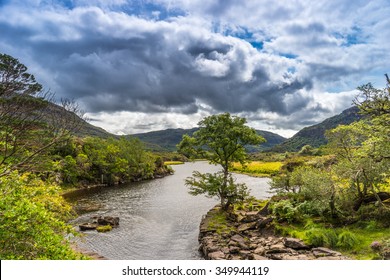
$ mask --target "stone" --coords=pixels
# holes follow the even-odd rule
[[[109,225],[113,227],[115,227],[119,226],[119,217],[115,217],[107,216],[105,217],[100,217],[97,219],[97,223],[100,225]]]
[[[219,251],[215,252],[213,252],[208,254],[208,258],[211,260],[220,260],[225,258],[225,254],[223,252]]]
[[[251,251],[247,250],[241,250],[240,249],[239,254],[245,258],[247,258],[251,253]]]
[[[263,229],[267,227],[267,225],[269,225],[273,220],[273,218],[271,217],[268,218],[260,220],[256,223],[256,228],[261,229]]]
[[[266,216],[270,214],[269,207],[270,203],[268,202],[258,213],[259,215]]]
[[[240,248],[239,247],[231,246],[233,247],[229,247],[229,251],[231,254],[235,254],[239,252]]]
[[[231,237],[231,240],[238,243],[239,244],[244,244],[246,243],[245,239],[240,235],[236,234],[235,235]]]
[[[259,219],[258,211],[250,211],[252,212],[247,212],[242,220],[244,222],[253,222]]]
[[[291,248],[297,250],[305,250],[309,249],[309,245],[308,247],[302,240],[296,238],[292,238],[286,237],[288,238],[284,238],[283,243],[285,247]]]
[[[316,247],[318,248],[313,248],[312,251],[313,255],[317,258],[321,257],[334,256],[341,256],[341,253],[332,250],[324,247]]]
[[[79,229],[82,231],[93,230],[97,230],[95,229],[99,226],[98,225],[97,223],[86,223],[79,225]]]
[[[266,254],[265,256],[270,259],[275,260],[282,260],[282,255],[280,254]]]
[[[390,249],[386,248],[388,249],[384,249],[382,253],[382,256],[384,260],[390,260]]]
[[[257,247],[254,251],[255,254],[260,255],[264,255],[265,251],[265,248],[263,247]]]
[[[263,256],[256,254],[252,254],[251,257],[251,259],[256,260],[269,260],[269,259]]]
[[[210,252],[214,252],[220,250],[219,246],[213,245],[214,246],[207,247],[207,250],[210,254]]]
[[[274,244],[270,246],[270,250],[286,250],[287,248],[281,243],[276,243],[278,244]]]
[[[240,225],[237,229],[238,232],[242,232],[250,229],[254,229],[256,225],[256,222],[253,222],[249,223],[245,223]]]

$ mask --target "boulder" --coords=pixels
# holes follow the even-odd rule
[[[240,235],[236,234],[235,235],[231,237],[231,240],[238,243],[239,244],[244,244],[246,243],[245,239]]]
[[[250,229],[254,229],[256,225],[256,222],[252,222],[248,223],[244,223],[240,225],[237,229],[238,232],[242,232]]]
[[[258,213],[258,211],[252,211],[250,212],[246,212],[244,218],[241,220],[244,222],[250,223],[251,222],[257,221],[260,217]]]
[[[254,250],[254,254],[260,255],[264,255],[265,251],[265,248],[261,246],[262,247],[258,247]]]
[[[270,224],[273,220],[273,218],[271,217],[268,218],[260,220],[256,223],[256,228],[261,229],[262,229],[266,228],[268,224]]]
[[[302,240],[296,238],[292,238],[286,237],[288,238],[284,238],[283,242],[286,247],[298,250],[305,250],[309,249],[309,245],[308,247]]]
[[[113,227],[115,227],[119,226],[119,217],[115,217],[107,216],[105,217],[98,217],[97,219],[97,223],[100,225],[109,225]]]
[[[84,223],[80,225],[79,226],[80,231],[95,230],[96,230],[96,229],[99,225],[96,223]]]
[[[263,216],[267,216],[270,214],[269,207],[269,203],[270,205],[269,201],[258,213],[258,214]]]
[[[318,248],[313,248],[312,251],[313,255],[317,258],[323,257],[334,256],[341,256],[341,253],[332,250],[324,247],[316,247]]]

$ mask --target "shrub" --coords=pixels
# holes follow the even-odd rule
[[[345,230],[344,230],[338,235],[338,239],[337,246],[344,249],[350,249],[354,247],[358,243],[358,239],[356,236],[356,235],[349,231]]]
[[[323,229],[317,228],[312,228],[305,232],[306,237],[306,241],[311,245],[315,246],[316,247],[325,246],[326,242],[326,237],[325,232]]]
[[[73,232],[70,226],[66,226],[65,220],[70,218],[71,208],[59,194],[59,188],[27,174],[20,175],[15,172],[8,176],[0,177],[0,192],[2,195],[0,199],[0,259],[74,259],[79,257],[71,249],[69,245],[64,239],[65,235]]]
[[[287,220],[287,222],[291,223],[291,222],[300,220],[299,216],[299,212],[295,206],[294,208],[294,206],[290,200],[281,200],[272,204],[272,213],[279,219],[283,219]]]

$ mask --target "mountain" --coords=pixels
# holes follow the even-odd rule
[[[85,137],[90,136],[104,138],[115,137],[119,137],[110,133],[99,127],[93,125],[89,123],[85,120],[73,112],[65,110],[64,108],[56,104],[49,102],[48,106],[45,108],[45,112],[44,114],[47,122],[52,123],[53,126],[57,124],[67,128],[72,131],[74,135],[81,137]]]
[[[152,150],[157,151],[176,151],[176,145],[182,140],[182,136],[185,134],[192,136],[193,133],[198,130],[198,128],[184,129],[178,128],[180,129],[169,129],[129,135],[130,136],[139,138],[141,141],[145,142],[147,147]],[[272,147],[283,142],[287,139],[275,133],[260,130],[256,130],[257,133],[265,138],[268,141],[258,146],[248,146],[248,151],[252,152],[261,151]]]
[[[355,106],[345,110],[341,113],[335,116],[329,118],[318,124],[303,128],[292,137],[288,139],[282,143],[271,148],[270,151],[278,152],[295,151],[299,151],[303,146],[308,145],[316,148],[327,143],[325,136],[325,131],[332,129],[340,125],[346,125],[359,120],[363,117],[359,113],[359,109]]]

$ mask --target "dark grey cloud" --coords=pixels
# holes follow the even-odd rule
[[[40,30],[23,26],[24,37],[18,40],[29,45],[30,53],[34,60],[45,68],[49,75],[56,73],[53,79],[56,84],[56,91],[59,95],[80,100],[89,112],[109,111],[170,112],[174,110],[188,115],[197,112],[197,101],[204,103],[219,111],[242,112],[262,109],[287,114],[296,107],[287,108],[283,101],[284,96],[310,86],[310,81],[301,81],[293,80],[286,83],[274,82],[265,67],[259,63],[262,57],[250,59],[257,52],[247,44],[236,39],[229,39],[209,33],[203,34],[192,32],[189,28],[166,24],[162,26],[152,22],[140,21],[136,24],[144,24],[145,30],[138,30],[135,26],[123,27],[120,38],[104,30],[104,21],[99,21],[96,17],[102,16],[102,12],[95,9],[77,13],[79,24],[70,27],[72,31],[79,35],[70,39],[56,35],[64,32],[57,22],[44,21]],[[1,23],[8,31],[9,41],[15,40],[14,34],[21,32],[20,27]],[[250,71],[251,79],[243,80],[241,76],[244,71]],[[218,67],[225,69],[218,75]],[[35,36],[43,36],[36,41]],[[198,61],[202,67],[197,68]],[[202,28],[198,32],[206,32]],[[247,70],[248,66],[254,69]]]
[[[337,7],[336,1],[324,1],[323,11],[311,2],[300,1],[281,4],[265,0],[256,5],[252,2],[218,1],[138,1],[133,7],[131,1],[114,0],[110,1],[96,0],[92,1],[63,1],[61,5],[50,5],[48,1],[36,1],[30,8],[17,1],[0,7],[0,52],[6,52],[18,58],[33,70],[38,80],[61,97],[73,98],[82,104],[87,112],[93,114],[103,113],[132,112],[152,114],[177,114],[200,117],[204,112],[213,113],[226,111],[239,114],[247,114],[254,121],[258,120],[283,128],[295,128],[315,121],[345,108],[351,95],[346,93],[338,105],[336,98],[323,97],[329,88],[341,91],[350,91],[359,84],[362,71],[376,71],[383,68],[388,40],[380,36],[374,24],[375,16],[359,23],[352,12],[345,12],[348,8],[347,1],[341,1],[337,18],[328,11]],[[360,15],[374,10],[364,2],[358,1],[352,4]],[[155,20],[150,16],[162,6],[165,20]],[[175,11],[181,11],[180,15],[168,17],[170,6]],[[256,49],[245,40],[249,38],[251,42],[259,43],[263,48]],[[126,14],[141,9],[142,13],[135,15]],[[174,126],[167,119],[164,124]],[[373,5],[384,2],[376,0]],[[240,39],[237,34],[245,34]]]

